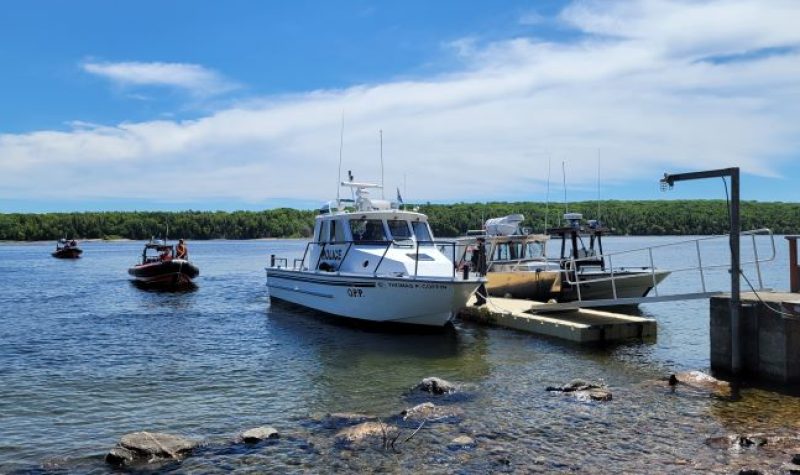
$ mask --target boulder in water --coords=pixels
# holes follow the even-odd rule
[[[367,421],[353,426],[347,427],[339,431],[335,436],[336,442],[343,444],[348,444],[362,441],[373,438],[380,438],[384,440],[395,437],[398,433],[397,427],[379,422],[371,421]]]
[[[404,421],[415,423],[430,422],[441,422],[454,421],[458,419],[462,416],[463,412],[460,408],[449,406],[438,406],[430,402],[426,402],[405,410],[401,414]]]
[[[448,394],[456,391],[456,386],[453,384],[443,379],[436,377],[426,377],[418,384],[416,388],[422,391],[438,395]]]
[[[471,437],[465,435],[461,435],[453,439],[448,446],[450,449],[454,449],[472,448],[476,446],[476,441]]]
[[[254,428],[244,431],[241,435],[241,440],[246,443],[257,443],[269,439],[278,439],[280,436],[277,430],[271,427],[265,426]]]
[[[603,387],[600,383],[589,382],[579,379],[575,379],[564,385],[556,387],[551,386],[546,388],[547,391],[565,392],[569,392],[584,391],[595,389],[599,389]]]
[[[677,390],[682,387],[687,387],[695,391],[701,391],[724,397],[730,395],[731,388],[729,383],[725,381],[719,380],[707,374],[700,371],[690,371],[673,374],[668,378],[668,385]]]
[[[193,449],[197,447],[198,443],[189,439],[176,435],[143,431],[124,435],[115,447],[110,450],[106,457],[106,461],[110,464],[120,466],[142,461],[152,462],[173,459],[178,460],[191,453]]]
[[[579,400],[584,401],[608,401],[612,400],[612,394],[602,383],[588,382],[577,378],[562,386],[554,387],[546,387],[546,391],[567,393],[572,395]]]

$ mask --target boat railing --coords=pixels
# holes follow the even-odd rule
[[[319,246],[320,259],[317,259],[317,268],[321,263],[326,247],[346,245],[344,251],[335,268],[331,269],[332,272],[340,272],[342,266],[345,262],[355,244],[361,245],[382,246],[383,250],[377,264],[372,272],[373,276],[377,276],[389,250],[394,247],[414,249],[414,272],[408,276],[414,278],[418,278],[420,248],[431,246],[437,249],[443,254],[447,255],[445,249],[450,248],[451,263],[456,263],[456,255],[457,243],[453,241],[431,240],[412,240],[351,241],[310,241],[306,244],[302,258],[294,258],[292,270],[309,270],[306,260],[308,259],[311,246]],[[271,266],[273,267],[282,262],[284,267],[288,267],[288,259],[271,256]],[[456,278],[457,274],[455,265],[452,267],[452,277]]]
[[[701,243],[717,240],[728,239],[728,235],[715,235],[634,249],[607,253],[584,258],[571,258],[563,261],[565,273],[564,282],[575,287],[578,301],[582,301],[581,286],[600,283],[610,282],[614,301],[618,298],[618,282],[634,278],[641,278],[641,272],[634,275],[627,272],[631,270],[646,271],[650,273],[652,281],[652,289],[655,296],[659,298],[659,275],[666,271],[672,274],[681,273],[697,273],[701,290],[697,295],[710,295],[709,286],[706,280],[706,273],[711,270],[730,268],[730,263],[716,263],[712,264],[704,263],[701,250]],[[766,228],[741,232],[741,237],[750,236],[752,259],[741,261],[741,265],[753,265],[755,269],[758,287],[754,290],[764,290],[761,268],[761,264],[776,259],[776,248],[772,231]],[[680,246],[687,246],[694,247],[695,256],[690,264],[675,268],[656,269],[653,250],[671,250]],[[595,261],[602,259],[609,271],[609,275],[595,278],[582,278],[582,262]],[[621,260],[623,256],[630,255],[635,253],[646,253],[648,258],[649,266],[626,266],[614,267],[614,259]],[[764,236],[768,238],[769,248],[768,257],[760,256],[756,236]]]

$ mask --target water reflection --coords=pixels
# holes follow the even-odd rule
[[[421,334],[401,334],[388,329],[381,331],[379,327],[365,327],[351,324],[343,325],[334,317],[322,316],[312,311],[293,306],[273,303],[268,312],[269,324],[282,341],[297,341],[315,355],[316,369],[310,379],[317,399],[311,402],[314,411],[326,412],[365,410],[377,412],[397,409],[401,396],[425,376],[437,375],[463,383],[477,383],[489,374],[490,366],[487,360],[488,340],[484,332],[460,328],[450,328],[444,332]]]

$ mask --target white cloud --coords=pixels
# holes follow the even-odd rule
[[[560,18],[586,34],[579,41],[563,42],[518,38],[481,46],[472,39],[454,43],[464,63],[463,70],[427,79],[358,86],[342,90],[322,90],[287,96],[261,98],[190,121],[160,120],[104,126],[79,123],[73,130],[0,135],[0,197],[107,197],[151,199],[156,189],[160,199],[199,202],[222,198],[255,201],[271,198],[330,199],[335,190],[341,112],[345,112],[344,170],[351,169],[361,181],[379,177],[378,129],[383,129],[387,185],[390,191],[408,176],[408,199],[467,200],[516,196],[522,199],[542,199],[548,159],[568,161],[569,178],[575,187],[594,185],[597,149],[602,150],[603,175],[613,186],[635,180],[655,182],[663,172],[740,165],[746,172],[770,176],[781,175],[800,146],[800,55],[795,48],[800,47],[800,3],[773,0],[689,2],[644,0],[619,2],[577,2],[565,10]],[[779,54],[749,57],[736,61],[708,61],[704,59],[765,49],[788,48]]]
[[[227,92],[238,87],[233,83],[216,72],[195,64],[152,62],[100,62],[86,61],[81,64],[82,69],[89,73],[103,77],[117,84],[124,86],[165,86],[185,90],[196,95],[208,96]]]

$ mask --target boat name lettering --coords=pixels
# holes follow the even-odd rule
[[[414,284],[410,283],[402,283],[390,282],[387,284],[389,287],[396,288],[414,288]]]
[[[349,297],[363,297],[363,289],[351,287],[347,289],[347,293]]]
[[[420,285],[423,288],[429,289],[446,290],[447,286],[442,284],[432,283],[424,283]]]
[[[322,254],[322,258],[328,260],[341,260],[342,258],[342,250],[340,249],[325,249]]]

